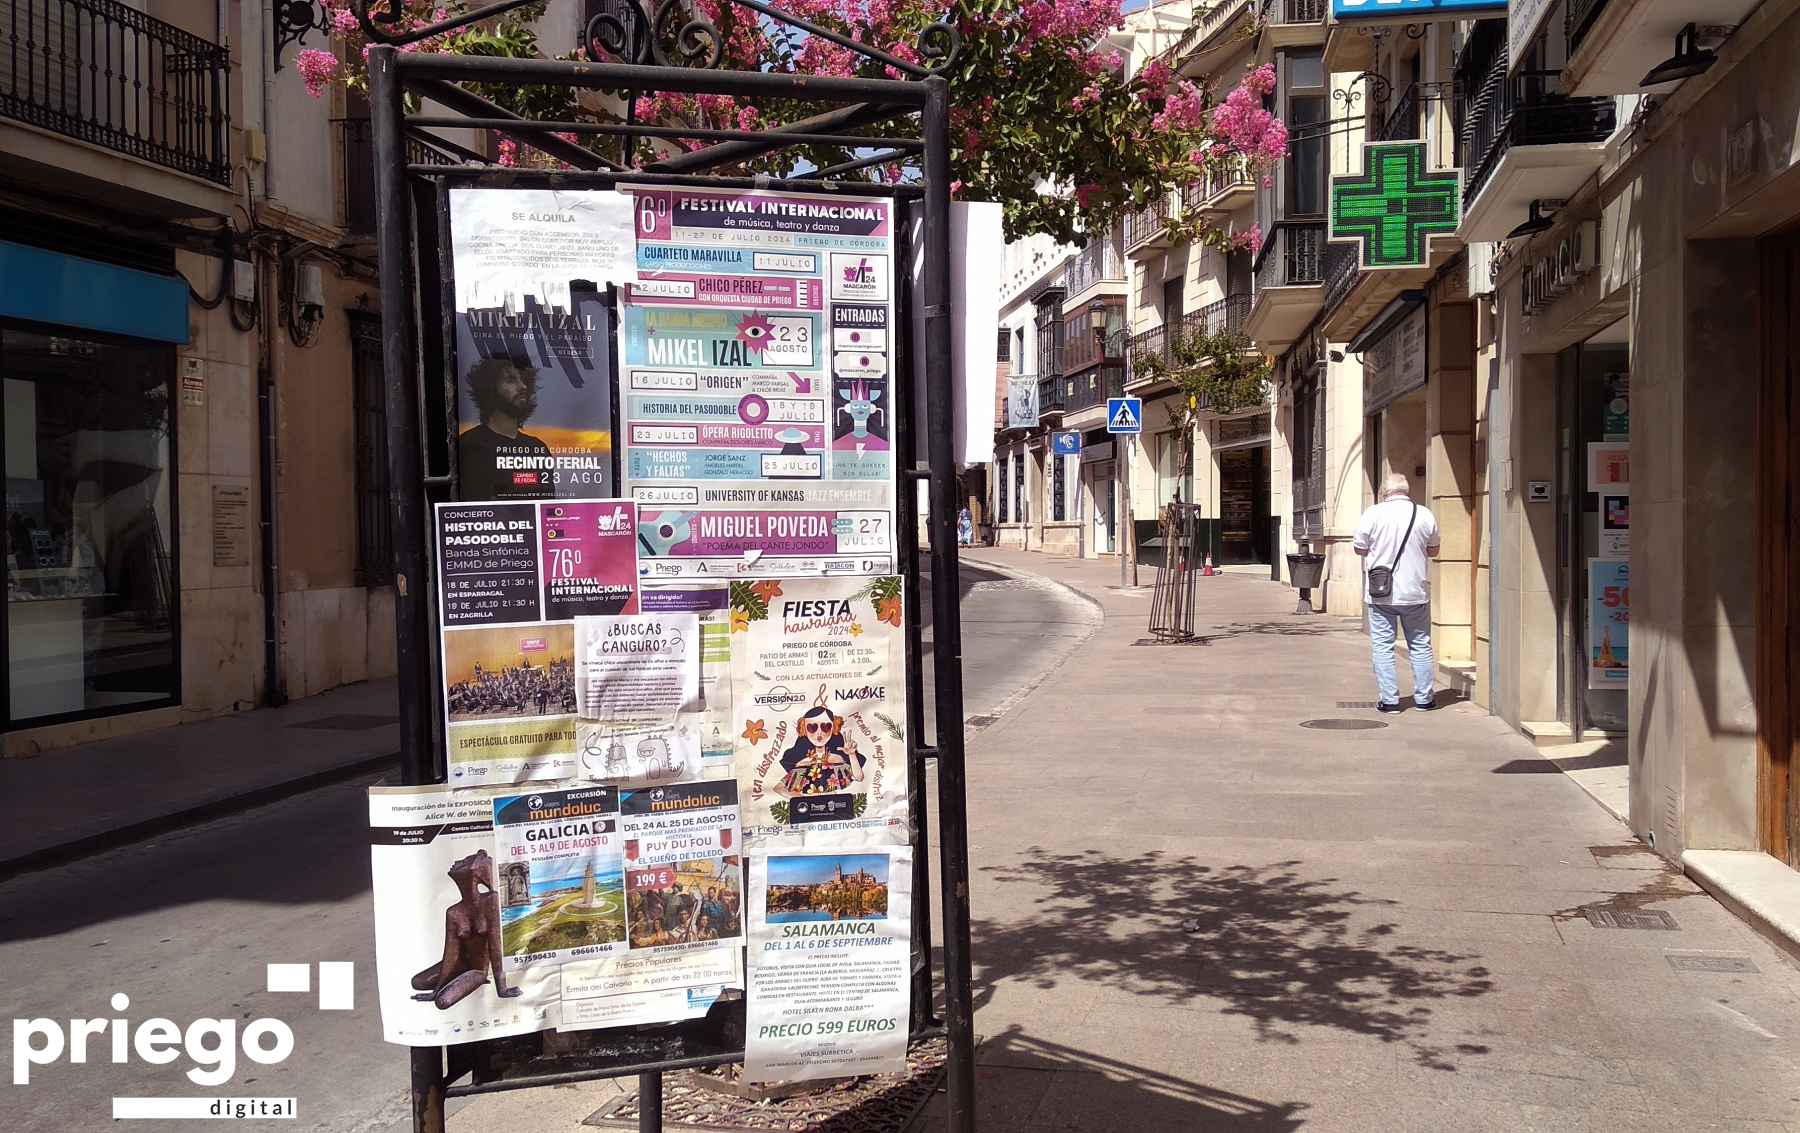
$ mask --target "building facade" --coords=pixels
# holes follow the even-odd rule
[[[130,7],[108,0],[13,2],[0,8],[0,37],[15,45],[0,69],[0,370],[4,371],[7,549],[5,754],[28,754],[272,703],[391,673],[394,665],[370,138],[366,111],[341,92],[311,97],[266,6],[171,0]]]

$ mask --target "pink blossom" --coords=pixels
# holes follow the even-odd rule
[[[759,121],[759,111],[754,106],[744,106],[738,110],[737,119],[737,128],[746,131],[756,129]]]
[[[360,25],[353,11],[349,8],[333,9],[332,18],[332,27],[336,34],[346,37],[360,33]]]
[[[296,53],[294,62],[309,95],[317,99],[337,76],[340,65],[336,56],[330,52],[316,49],[304,49]]]
[[[1255,164],[1272,164],[1286,156],[1289,139],[1287,128],[1276,116],[1262,106],[1262,99],[1273,87],[1273,68],[1266,65],[1250,72],[1212,112],[1212,125],[1234,149]]]
[[[1192,82],[1184,80],[1179,85],[1175,93],[1168,98],[1163,108],[1152,120],[1152,126],[1160,131],[1175,132],[1189,132],[1202,129],[1206,122],[1205,93]]]
[[[1253,224],[1250,228],[1233,234],[1230,239],[1231,249],[1237,251],[1247,251],[1254,255],[1260,248],[1263,241],[1263,235],[1260,224]]]
[[[1164,94],[1173,77],[1172,69],[1160,59],[1152,59],[1141,68],[1138,75],[1138,80],[1146,93],[1160,96]]]
[[[1075,188],[1075,199],[1078,208],[1085,210],[1090,206],[1090,202],[1101,192],[1101,186],[1096,183],[1088,183]]]
[[[1083,89],[1069,104],[1070,110],[1076,113],[1082,113],[1099,102],[1101,95],[1098,85],[1094,83],[1088,83]]]

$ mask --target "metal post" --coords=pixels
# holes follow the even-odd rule
[[[383,331],[384,394],[395,598],[396,651],[402,780],[408,785],[436,781],[428,707],[436,703],[430,684],[431,612],[424,607],[427,598],[419,393],[417,385],[414,276],[410,247],[411,210],[405,177],[402,90],[394,69],[396,48],[380,44],[369,49],[368,68],[377,186],[377,212]],[[416,1133],[444,1133],[444,1082],[441,1049],[415,1047],[411,1052],[413,1127]]]
[[[638,1133],[663,1133],[663,1073],[659,1070],[640,1073],[638,1097],[639,1112]]]
[[[928,447],[930,470],[930,520],[933,585],[939,805],[948,1056],[947,1087],[951,1133],[973,1133],[975,1128],[970,905],[958,560],[955,533],[955,397],[953,388],[949,208],[948,82],[940,75],[926,79],[927,97],[922,116],[925,140],[924,374],[934,386],[928,397]]]

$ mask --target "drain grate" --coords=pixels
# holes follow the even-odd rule
[[[1598,928],[1675,931],[1679,927],[1669,914],[1660,910],[1619,911],[1599,906],[1582,906],[1581,911],[1592,927]]]
[[[371,714],[338,714],[313,720],[294,723],[286,727],[300,729],[337,730],[370,730],[375,728],[397,723],[397,717]]]
[[[1672,969],[1681,972],[1724,973],[1758,973],[1759,969],[1749,957],[1740,954],[1717,952],[1671,952],[1664,955]]]
[[[1373,709],[1377,707],[1377,702],[1373,701],[1338,701],[1335,706],[1339,709]]]
[[[980,730],[990,726],[998,721],[1000,717],[996,714],[982,714],[967,717],[965,723],[966,729],[973,730]]]
[[[1385,722],[1371,720],[1340,718],[1323,718],[1300,722],[1300,726],[1308,729],[1339,731],[1372,730],[1384,728],[1388,726]]]

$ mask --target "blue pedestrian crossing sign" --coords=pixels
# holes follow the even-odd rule
[[[1114,434],[1139,434],[1142,430],[1142,412],[1141,399],[1136,397],[1114,397],[1107,400],[1107,432]]]
[[[1052,451],[1055,456],[1078,456],[1081,449],[1081,434],[1077,431],[1060,431],[1052,433]]]

